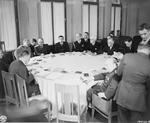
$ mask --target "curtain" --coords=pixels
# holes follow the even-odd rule
[[[120,7],[114,6],[112,6],[112,7],[111,11],[112,9],[111,14],[111,30],[114,30],[116,36],[117,34],[117,30],[121,31],[120,30],[121,26],[120,28],[121,20],[121,7],[119,6]]]
[[[42,38],[44,39],[44,43],[51,45],[53,44],[53,40],[52,29],[52,17],[51,6],[51,2],[41,2],[41,18],[42,32]]]
[[[114,30],[114,15],[115,17],[114,13],[114,9],[115,9],[112,5],[111,12],[111,31]]]
[[[97,37],[97,28],[98,30],[97,21],[97,5],[90,5],[90,37]]]
[[[0,0],[0,41],[4,41],[6,46],[6,50],[9,51],[7,50],[12,50],[16,48],[17,46],[16,30],[15,15],[14,4],[14,0]]]
[[[120,28],[121,16],[121,7],[116,7],[116,11],[115,22],[115,35],[117,35],[117,30],[119,30],[120,31],[121,26]]]
[[[54,8],[53,9],[54,14],[53,12],[54,18],[54,42],[57,43],[58,41],[58,36],[60,35],[64,36],[65,39],[65,16],[64,12],[65,14],[64,7],[64,3],[60,2],[54,2],[53,5]]]
[[[89,32],[89,12],[88,5],[83,5],[83,32]]]

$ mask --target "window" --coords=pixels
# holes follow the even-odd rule
[[[121,5],[119,4],[112,4],[111,15],[111,30],[114,31],[115,36],[116,35],[120,35],[121,27]]]
[[[14,4],[15,6],[14,0],[0,0],[0,41],[4,41],[6,46],[6,50],[14,50],[17,46],[17,36],[16,29],[15,14],[15,9]]]
[[[41,20],[42,24],[41,22],[42,30],[42,38],[44,39],[44,43],[49,44],[51,44],[49,45],[53,44],[53,40],[52,27],[52,15],[51,2],[41,2]],[[46,14],[47,13],[49,14]]]
[[[96,0],[91,1],[93,0],[86,0],[85,2],[84,0],[83,7],[83,32],[89,32],[91,38],[91,36],[93,36],[97,37],[98,31],[98,18],[99,20],[98,16],[99,15],[98,13],[98,8],[99,10],[98,5],[98,1]]]
[[[44,39],[45,43],[50,44],[50,45],[54,44],[58,42],[58,37],[59,35],[63,35],[66,39],[66,33],[65,33],[66,28],[66,24],[65,19],[66,21],[65,17],[66,19],[65,11],[65,7],[66,3],[65,0],[46,0],[48,1],[42,0],[41,3],[41,22],[42,34],[41,34]]]

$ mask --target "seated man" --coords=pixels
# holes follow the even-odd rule
[[[107,36],[107,44],[104,46],[103,51],[104,52],[108,54],[108,55],[112,55],[115,53],[113,52],[118,52],[119,50],[119,45],[116,44],[115,41],[114,37],[110,36]]]
[[[87,102],[89,107],[91,107],[92,101],[92,94],[95,93],[93,94],[98,94],[100,92],[105,92],[107,88],[111,82],[112,79],[115,74],[115,71],[110,72],[112,73],[102,73],[94,76],[94,81],[103,80],[104,80],[103,83],[98,84],[100,83],[98,83],[92,86],[87,92]]]
[[[35,46],[35,55],[39,56],[42,55],[48,54],[48,50],[47,49],[48,45],[46,44],[44,44],[44,42],[43,38],[39,38],[38,40],[38,44],[39,45]]]
[[[94,77],[94,81],[103,80],[102,84],[101,82],[98,82],[90,88],[87,92],[87,101],[89,106],[91,105],[92,101],[92,95],[93,93],[98,94],[100,92],[105,92],[110,84],[111,84],[111,82],[115,74],[115,71],[118,65],[117,64],[117,60],[115,59],[109,59],[106,61],[105,68],[104,70],[103,68],[103,72],[99,74],[96,74]]]
[[[102,52],[102,48],[101,43],[97,41],[96,37],[92,37],[90,40],[90,50],[92,53],[101,54]]]
[[[64,37],[61,35],[58,37],[59,41],[60,42],[56,43],[55,48],[55,52],[58,53],[62,53],[69,52],[69,46],[67,42],[65,40],[64,42]]]
[[[5,97],[4,88],[3,83],[1,71],[6,71],[7,73],[9,65],[3,60],[3,52],[1,48],[0,50],[0,99],[6,98]]]
[[[86,32],[85,31],[83,40],[84,42],[84,50],[85,52],[90,51],[90,43],[89,34],[90,33]]]
[[[28,39],[24,39],[23,42],[23,46],[24,46],[28,47],[31,53],[31,58],[33,55],[33,53],[31,49],[31,44],[29,40]]]
[[[36,82],[33,76],[28,70],[26,66],[28,63],[30,59],[30,54],[31,54],[29,49],[25,46],[20,46],[16,49],[15,53],[17,57],[17,59],[10,64],[9,71],[11,73],[16,74],[23,78],[25,80],[27,89],[27,93],[30,98],[31,96],[40,94],[40,92],[38,84],[36,84]]]
[[[82,38],[82,34],[81,33],[77,33],[76,36],[76,40],[73,44],[73,51],[78,52],[83,52],[84,48],[84,42]]]
[[[129,53],[133,53],[134,51],[132,45],[132,38],[128,36],[127,36],[125,37],[124,38],[123,43],[121,47],[119,49],[120,52],[124,54]]]
[[[33,55],[34,57],[35,55],[35,47],[37,44],[37,40],[34,38],[32,38],[30,48],[31,48],[31,52]]]

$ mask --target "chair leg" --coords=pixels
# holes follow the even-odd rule
[[[92,106],[92,119],[93,121],[95,110]]]
[[[110,115],[108,118],[108,123],[111,123],[112,119],[112,117]]]

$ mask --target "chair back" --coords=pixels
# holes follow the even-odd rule
[[[100,97],[95,94],[93,94],[92,97],[92,106],[93,110],[97,110],[101,115],[108,119],[108,123],[112,123],[111,122],[113,116],[117,116],[117,109],[114,109],[117,107],[112,107],[117,105],[113,105],[113,100],[112,99],[108,100],[104,98]],[[92,117],[93,119],[93,115],[94,115],[92,112]]]
[[[19,105],[18,96],[17,92],[15,79],[14,74],[11,74],[7,72],[3,71],[2,70],[2,75],[4,88],[5,94],[5,99],[7,104],[13,104],[17,106],[18,108]]]
[[[17,75],[15,75],[17,86],[19,98],[20,107],[29,106],[29,103],[27,93],[25,81],[24,79]]]
[[[80,107],[79,90],[79,86],[77,85],[69,85],[57,84],[56,82],[55,87],[55,95],[56,101],[57,117],[57,123],[59,119],[60,120],[65,121],[80,122]],[[76,102],[75,104],[75,99],[77,99]]]
[[[6,51],[5,42],[4,41],[0,41],[0,50],[1,48],[4,53]]]

